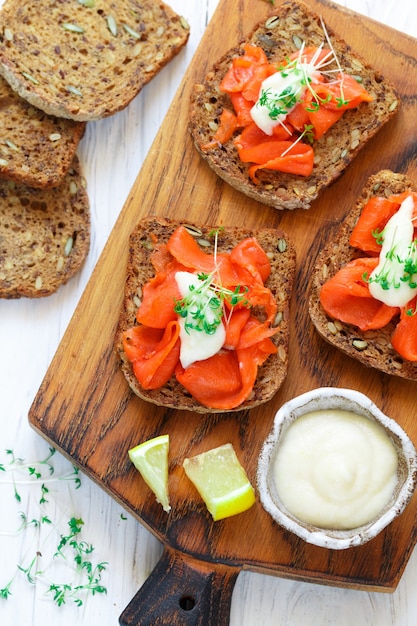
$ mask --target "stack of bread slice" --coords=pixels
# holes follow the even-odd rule
[[[18,0],[5,0],[0,12],[0,116],[2,121],[0,135],[0,298],[40,297],[52,294],[80,269],[89,251],[90,239],[90,211],[85,182],[76,152],[87,122],[109,116],[125,108],[138,93],[186,44],[189,34],[188,23],[163,2],[122,0],[116,4],[107,0],[38,0],[34,4]]]
[[[15,93],[4,79],[0,78],[1,107],[0,156],[0,298],[43,297],[53,293],[80,269],[89,251],[90,239],[90,212],[85,180],[82,175],[76,150],[85,129],[85,123],[50,116],[32,106]]]

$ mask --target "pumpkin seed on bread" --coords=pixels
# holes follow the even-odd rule
[[[191,98],[189,129],[197,150],[212,169],[225,181],[237,190],[258,201],[277,209],[308,209],[321,192],[340,176],[363,147],[397,112],[399,101],[395,88],[375,69],[351,49],[347,43],[322,21],[320,16],[302,2],[286,0],[266,20],[257,24],[252,32],[216,62],[204,78],[195,85]],[[322,74],[337,76],[340,71],[349,76],[349,80],[361,85],[372,98],[371,102],[362,102],[355,108],[350,108],[317,140],[308,122],[297,140],[290,139],[294,148],[314,148],[314,160],[310,161],[312,169],[303,175],[262,168],[256,171],[256,181],[251,178],[253,163],[240,160],[235,140],[238,136],[243,143],[242,119],[230,138],[216,141],[216,131],[222,124],[221,116],[226,110],[234,114],[238,105],[245,109],[239,99],[241,95],[252,106],[256,80],[247,85],[246,94],[234,93],[234,105],[230,94],[220,87],[234,60],[244,55],[244,47],[251,46],[265,54],[269,66],[273,66],[283,75],[301,52],[323,48],[330,49],[333,57]],[[312,105],[326,108],[326,101],[316,96],[308,110],[315,112]],[[311,79],[304,77],[304,88],[296,93],[312,93],[305,86]],[[237,69],[238,77],[244,82],[245,73]],[[288,103],[290,93],[284,88],[281,95],[286,94]],[[287,105],[286,115],[291,109],[292,103]],[[246,111],[245,123],[250,112]],[[286,118],[281,122],[285,126]]]
[[[309,298],[309,314],[315,328],[321,337],[333,346],[364,365],[391,375],[413,380],[417,380],[417,363],[402,358],[394,349],[391,343],[391,339],[399,318],[398,314],[383,328],[362,331],[357,326],[334,319],[326,313],[320,301],[320,293],[323,285],[336,275],[338,271],[352,261],[367,256],[364,252],[350,245],[351,235],[362,211],[371,198],[385,198],[405,192],[417,192],[417,184],[406,175],[386,170],[382,170],[369,178],[360,197],[343,220],[327,238],[328,242],[320,252],[315,262],[312,274]]]
[[[141,398],[157,405],[183,410],[191,410],[200,413],[207,413],[242,410],[251,408],[270,400],[278,390],[286,377],[288,360],[289,324],[289,308],[295,270],[295,249],[285,233],[273,228],[262,228],[253,230],[241,227],[225,227],[217,230],[214,226],[190,224],[183,225],[193,237],[204,253],[213,254],[216,246],[216,254],[229,253],[244,239],[254,237],[269,259],[270,273],[264,285],[272,292],[277,304],[277,312],[272,322],[274,333],[271,338],[276,349],[258,369],[255,383],[250,394],[245,401],[231,409],[214,409],[202,404],[185,389],[173,374],[165,384],[158,388],[144,388],[139,382],[135,375],[133,366],[124,349],[124,333],[133,327],[137,327],[136,315],[143,298],[144,286],[155,277],[155,268],[152,262],[153,256],[158,249],[156,260],[164,253],[164,246],[181,224],[171,219],[159,217],[150,217],[142,220],[131,233],[123,302],[115,339],[115,350],[119,356],[123,373],[132,391]],[[263,305],[251,309],[252,313],[261,321],[266,319]],[[228,380],[227,372],[221,372],[220,376]],[[218,238],[213,237],[213,228],[218,234]],[[176,303],[172,300],[172,312]]]
[[[0,13],[0,72],[15,91],[32,105],[51,115],[81,121],[98,120],[124,109],[138,93],[186,44],[189,34],[189,25],[164,2],[120,0],[116,3],[109,0],[39,0],[31,3],[18,0],[5,0]]]
[[[0,298],[13,299],[24,297],[35,298],[48,296],[55,292],[80,270],[89,251],[90,239],[90,218],[89,203],[78,159],[75,155],[73,161],[60,187],[45,189],[38,189],[6,180],[0,180]]]
[[[42,188],[59,186],[70,167],[77,148],[85,130],[85,123],[50,116],[32,106],[15,93],[6,81],[0,76],[0,178],[10,180],[33,187]]]

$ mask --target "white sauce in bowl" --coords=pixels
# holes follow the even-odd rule
[[[338,409],[321,409],[301,415],[288,428],[277,451],[273,466],[273,476],[278,496],[289,512],[301,521],[318,527],[343,530],[355,528],[367,523],[376,517],[390,500],[397,482],[398,455],[392,442],[383,428],[372,420],[348,410]]]

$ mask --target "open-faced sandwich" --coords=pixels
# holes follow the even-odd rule
[[[287,0],[265,21],[259,24],[245,40],[225,54],[212,68],[202,82],[195,85],[191,99],[189,128],[197,150],[217,174],[233,187],[258,201],[278,209],[308,208],[321,191],[341,175],[355,156],[397,111],[399,102],[396,91],[380,73],[374,69],[302,2]]]
[[[309,307],[311,319],[320,335],[337,348],[366,365],[390,374],[410,379],[417,379],[417,185],[404,175],[384,169],[371,177],[365,187],[361,197],[331,237],[329,243],[319,254],[313,271]]]
[[[287,236],[277,229],[252,230],[235,227],[212,227],[178,223],[166,218],[157,217],[143,219],[131,234],[124,297],[115,343],[122,365],[123,372],[131,388],[139,397],[159,405],[204,413],[230,411],[251,408],[269,400],[279,388],[286,376],[289,333],[289,306],[295,268],[295,250]]]

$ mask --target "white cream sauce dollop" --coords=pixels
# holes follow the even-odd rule
[[[404,307],[417,294],[417,289],[410,285],[410,280],[404,280],[406,272],[406,263],[411,261],[414,266],[417,262],[417,248],[414,242],[414,224],[413,220],[414,202],[411,195],[405,198],[397,212],[390,218],[383,231],[383,242],[379,257],[379,261],[377,266],[370,275],[369,288],[371,295],[389,306],[398,307]],[[417,273],[411,276],[411,283],[417,282]]]
[[[184,369],[188,368],[194,362],[206,359],[217,354],[224,344],[226,333],[223,323],[220,323],[212,334],[208,334],[203,330],[194,328],[196,319],[192,316],[197,313],[203,307],[207,321],[212,324],[222,313],[221,304],[215,309],[209,306],[209,300],[215,296],[215,292],[211,289],[206,287],[202,291],[196,298],[195,304],[189,306],[187,317],[178,316],[178,320],[180,328],[180,362]],[[204,284],[196,275],[190,272],[180,271],[175,273],[175,279],[182,297],[183,298],[189,297],[191,293],[200,290]]]
[[[377,516],[391,498],[397,481],[398,456],[393,444],[383,428],[372,420],[352,412],[340,409],[323,410],[306,413],[294,421],[285,434],[273,464],[273,475],[278,495],[287,510],[300,520],[319,527],[344,530],[355,528],[367,523]]]
[[[251,118],[260,129],[268,135],[272,135],[275,127],[283,123],[288,115],[302,99],[309,84],[321,76],[317,68],[319,64],[318,59],[321,48],[319,48],[315,57],[309,62],[304,61],[302,49],[298,58],[288,64],[285,68],[267,77],[262,83],[257,101],[250,111]]]

